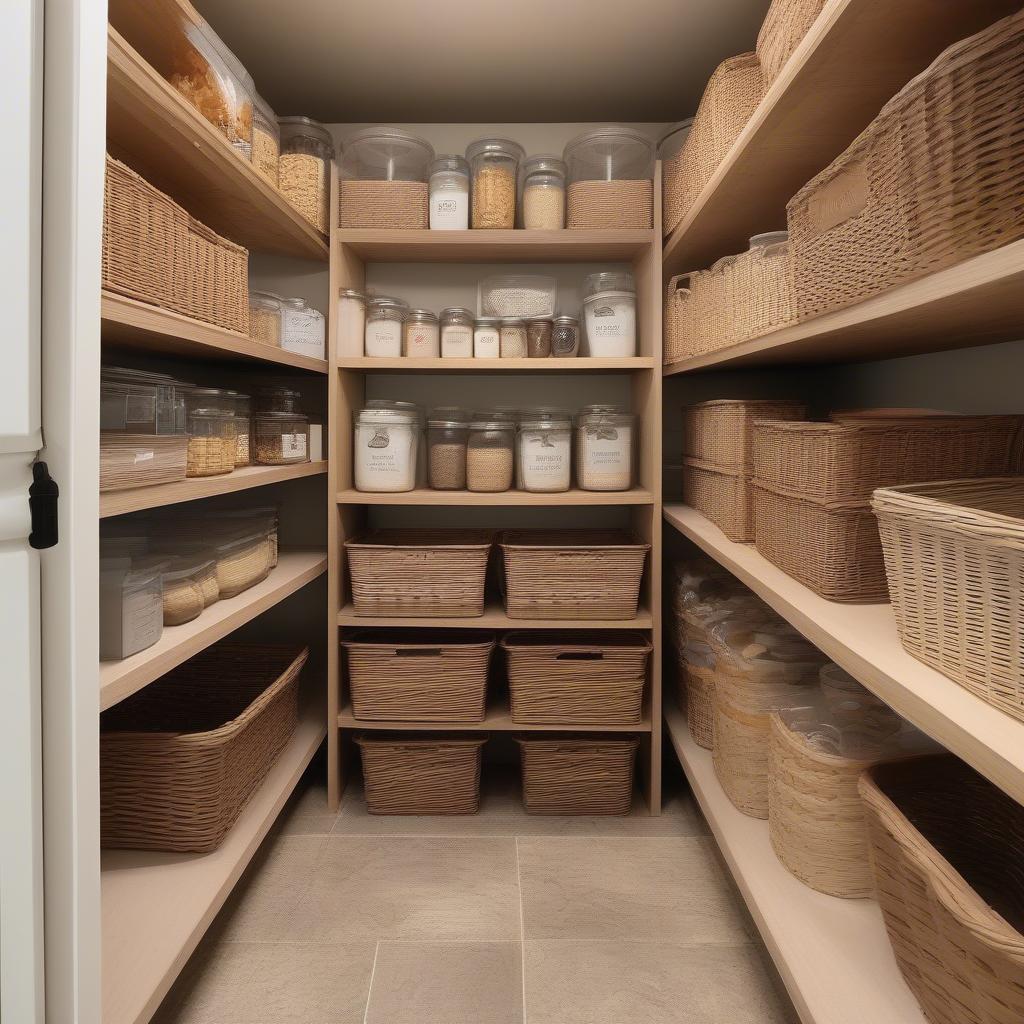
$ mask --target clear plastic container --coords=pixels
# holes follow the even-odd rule
[[[636,289],[634,275],[628,270],[609,270],[597,272],[587,275],[584,279],[582,289],[582,295],[584,299],[593,295],[611,291],[621,291],[635,293]]]
[[[280,130],[276,115],[271,107],[258,93],[253,92],[253,126],[251,156],[253,165],[257,172],[277,188],[279,184]]]
[[[621,491],[630,489],[634,484],[635,416],[610,407],[590,407],[577,416],[576,441],[576,466],[577,484],[580,489],[595,491]]]
[[[525,358],[527,354],[527,337],[526,322],[518,318],[502,318],[500,324],[500,358]]]
[[[443,490],[466,490],[467,447],[469,430],[469,423],[463,419],[438,418],[432,415],[428,422],[428,480],[431,488]]]
[[[367,307],[364,343],[364,354],[369,357],[382,358],[393,358],[402,356],[403,342],[403,323],[409,307],[402,301],[386,297],[376,297],[370,299]]]
[[[531,230],[556,230],[564,228],[566,187],[566,163],[555,155],[540,154],[526,159],[522,169],[522,189],[520,197],[520,218],[523,228]]]
[[[581,134],[568,143],[563,154],[568,169],[567,228],[622,228],[649,229],[652,225],[653,201],[654,146],[649,138],[636,130],[622,126],[605,126]]]
[[[279,118],[281,154],[279,160],[279,187],[281,192],[300,213],[321,232],[327,234],[329,223],[330,189],[330,168],[335,152],[332,136],[323,125],[307,117],[293,116]]]
[[[571,486],[572,454],[572,427],[570,419],[524,419],[519,423],[517,448],[518,452],[517,485],[526,491],[544,493],[568,491]]]
[[[429,181],[429,227],[434,230],[453,230],[468,229],[470,204],[470,170],[468,162],[461,155],[444,155],[436,158],[430,166]]]
[[[252,414],[252,396],[240,393],[234,393],[233,397],[236,422],[236,468],[251,465]]]
[[[281,347],[285,350],[317,359],[324,359],[326,352],[326,321],[324,315],[300,297],[283,299],[282,307]]]
[[[438,317],[430,310],[415,308],[409,310],[405,317],[403,325],[403,355],[407,357],[420,358],[437,358],[440,354],[440,346]]]
[[[477,318],[474,323],[473,348],[474,358],[500,358],[500,318],[489,316]]]
[[[366,320],[368,297],[355,289],[340,289],[337,306],[338,328],[338,343],[339,353],[343,356],[357,356],[364,353]]]
[[[471,358],[473,354],[474,319],[472,311],[459,307],[449,307],[440,312],[440,353],[442,358]]]
[[[203,477],[231,473],[235,468],[237,453],[237,427],[233,412],[226,412],[216,409],[199,408],[188,414],[188,442],[186,477]]]
[[[355,414],[353,442],[354,486],[358,491],[391,493],[410,491],[416,487],[419,452],[420,422],[419,411],[413,406],[393,403],[389,405],[369,405]]]
[[[117,367],[108,366],[101,369],[101,431],[146,434],[172,434],[181,432],[181,418],[178,412],[185,387],[168,375]]]
[[[472,227],[476,229],[510,229],[515,227],[517,183],[519,165],[525,155],[523,148],[512,140],[497,138],[484,138],[473,141],[467,148],[466,157],[470,165],[472,178],[471,199]]]
[[[636,291],[603,291],[588,295],[583,302],[583,307],[586,330],[586,354],[592,357],[630,357],[636,355]]]
[[[527,341],[527,357],[532,358],[544,358],[551,356],[552,324],[551,318],[531,318],[526,321]]]
[[[100,560],[99,587],[99,639],[100,659],[106,661],[121,660],[153,645],[161,638],[163,626],[161,571],[158,567],[134,568],[129,558],[106,558]]]
[[[202,387],[190,387],[185,392],[186,413],[190,416],[197,410],[211,410],[234,416],[235,411],[235,392],[227,389]]]
[[[557,295],[557,280],[553,277],[543,275],[513,274],[491,276],[478,282],[478,311],[481,316],[514,317],[527,318],[553,316]]]
[[[249,294],[249,337],[254,341],[274,347],[281,347],[282,313],[283,298],[273,293],[250,289]]]
[[[511,420],[493,419],[471,421],[467,448],[466,471],[468,490],[475,492],[503,492],[511,489],[514,473],[515,422]]]
[[[245,532],[241,531],[228,539],[217,542],[215,546],[217,581],[221,598],[226,599],[233,597],[265,579],[271,568],[271,546],[269,536],[265,527],[259,527]]]
[[[261,412],[252,419],[255,442],[255,462],[260,465],[281,465],[310,462],[309,445],[309,421],[306,416],[290,412]]]
[[[551,356],[557,358],[575,357],[579,354],[580,339],[579,322],[578,318],[566,315],[561,315],[554,318],[552,322],[551,347]]]
[[[260,413],[271,412],[300,413],[301,392],[282,386],[266,386],[259,389],[256,395],[256,411]]]

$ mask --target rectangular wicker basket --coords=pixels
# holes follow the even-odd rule
[[[1024,847],[1024,807],[954,756],[940,755],[873,767],[860,778],[860,793],[868,817],[877,896],[900,971],[932,1024],[1014,1024],[1024,1019],[1024,874],[1021,870],[1021,851]]]
[[[354,611],[358,616],[435,617],[459,616],[472,617],[483,615],[486,570],[493,539],[491,531],[391,529],[371,531],[344,543],[350,578]]]
[[[184,435],[143,435],[114,432],[100,432],[100,491],[105,492],[185,480],[186,474],[188,437]]]
[[[583,530],[535,531],[510,531],[503,534],[500,543],[503,559],[506,612],[510,618],[542,619],[626,620],[636,618],[643,571],[650,545],[637,542],[630,534],[619,531]]]
[[[799,315],[802,320],[844,307],[1024,237],[1024,146],[1024,12],[1019,12],[950,47],[897,94],[843,154],[808,183],[788,203],[788,219]]]
[[[570,183],[567,194],[566,227],[570,229],[593,229],[650,230],[653,224],[653,182],[648,179],[628,180],[584,180]]]
[[[182,852],[207,852],[217,848],[290,739],[298,720],[298,679],[309,652],[289,647],[220,643],[189,660],[102,715],[100,746],[101,838],[103,847],[153,849]]]
[[[495,642],[493,635],[476,631],[395,630],[391,631],[358,631],[340,642],[345,652],[353,715],[356,719],[374,721],[482,722],[485,717],[488,668]]]
[[[641,721],[648,660],[653,646],[639,633],[540,632],[508,632],[501,644],[506,656],[512,721],[521,724],[635,724]]]
[[[343,228],[400,230],[427,229],[429,222],[429,205],[428,186],[425,182],[399,181],[357,180],[341,178],[339,182],[339,226]]]
[[[748,475],[743,472],[725,471],[696,459],[688,458],[684,460],[683,485],[683,498],[685,504],[700,512],[721,529],[730,540],[742,543],[754,540],[754,513],[751,486]]]
[[[384,815],[448,815],[476,813],[479,809],[482,750],[487,736],[415,737],[383,734],[365,735],[355,737],[361,753],[366,801],[370,813]]]
[[[770,399],[766,400],[719,400],[703,402],[683,408],[683,455],[714,466],[724,471],[737,472],[749,471],[753,465],[753,425],[756,420],[801,420],[806,414],[806,407],[800,402]]]
[[[765,91],[772,85],[793,53],[802,41],[825,5],[825,0],[773,0],[758,35],[755,49],[761,65]]]
[[[635,737],[576,737],[518,738],[522,760],[523,799],[526,813],[548,815],[623,815],[630,812],[632,804],[635,761],[639,742]]]

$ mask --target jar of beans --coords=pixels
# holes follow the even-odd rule
[[[523,358],[527,356],[527,333],[525,320],[517,318],[502,318],[500,322],[500,358]]]
[[[465,154],[471,169],[471,223],[473,229],[510,229],[515,227],[517,181],[519,165],[525,155],[523,148],[514,141],[498,138],[482,138],[470,143]]]
[[[566,187],[566,163],[554,155],[543,154],[531,157],[524,163],[522,176],[523,184],[520,206],[522,226],[526,229],[537,230],[558,230],[564,227]]]
[[[467,446],[470,426],[464,419],[444,418],[436,418],[433,414],[428,421],[428,477],[431,488],[445,490],[466,490],[467,462]]]
[[[554,317],[552,328],[551,341],[551,357],[574,357],[578,355],[580,341],[579,324],[578,318],[566,315]]]
[[[527,343],[527,357],[532,358],[544,358],[551,355],[552,321],[546,318],[534,318],[526,321]]]
[[[254,417],[255,463],[262,465],[279,465],[309,462],[309,422],[307,417],[298,413],[274,413],[259,413]]]
[[[487,419],[470,422],[466,461],[466,481],[468,490],[476,492],[502,492],[510,489],[513,482],[515,423],[512,419]]]

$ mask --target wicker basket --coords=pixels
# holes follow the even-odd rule
[[[184,852],[208,852],[218,847],[292,735],[298,721],[298,677],[309,650],[222,642],[198,655],[103,714],[101,721],[101,845],[110,848],[140,848]]]
[[[687,458],[684,462],[683,487],[684,503],[700,512],[721,529],[729,539],[738,542],[748,542],[754,539],[753,507],[750,482],[745,473],[726,472],[695,459]]]
[[[841,156],[800,190],[788,204],[788,219],[799,315],[802,320],[843,307],[1024,237],[1024,146],[1024,12],[1019,12],[952,46],[886,104],[878,116]]]
[[[403,630],[399,631],[361,631],[340,642],[346,653],[353,716],[358,720],[384,721],[482,722],[485,717],[488,668],[494,644],[493,635],[473,631],[445,631],[442,636],[435,631]]]
[[[185,480],[188,438],[184,435],[142,435],[103,431],[100,435],[100,491],[105,492]]]
[[[619,229],[650,230],[653,225],[653,184],[651,180],[613,180],[609,181],[587,180],[574,182],[569,185],[567,198],[566,227],[572,229]]]
[[[869,822],[877,896],[897,961],[905,979],[932,1024],[1017,1024],[1024,1019],[1024,877],[1021,854],[1024,844],[1024,807],[953,756],[939,756],[877,766],[861,777],[860,790]]]
[[[249,324],[248,279],[248,251],[221,237],[194,218],[189,217],[186,245],[186,271],[178,311],[197,319],[248,335]]]
[[[636,618],[640,587],[649,544],[639,543],[626,532],[591,530],[565,530],[561,531],[512,531],[503,533],[500,544],[503,560],[506,612],[510,618],[541,619],[625,620]]]
[[[427,229],[429,225],[429,202],[428,185],[422,182],[402,181],[353,180],[341,178],[339,182],[339,226],[343,228],[404,230]]]
[[[544,815],[625,815],[632,807],[635,760],[639,742],[635,737],[575,736],[565,737],[519,738],[522,760],[523,801],[526,813]]]
[[[696,340],[697,324],[693,283],[699,272],[694,272],[674,276],[668,281],[663,312],[663,328],[664,342],[663,361],[666,366],[694,355],[700,354]]]
[[[689,730],[695,742],[705,749],[714,749],[714,714],[715,670],[689,663],[681,666],[680,679],[680,705],[686,715]]]
[[[664,233],[670,234],[685,217],[749,121],[765,93],[760,66],[756,53],[746,53],[724,60],[711,75],[689,133],[680,152],[666,163],[664,171],[663,199]]]
[[[599,725],[638,724],[641,720],[648,661],[652,647],[646,637],[638,633],[541,632],[510,632],[501,642],[506,656],[512,721],[518,724],[582,724]]]
[[[758,35],[755,49],[761,65],[765,92],[772,85],[792,54],[807,34],[824,6],[825,0],[773,0]]]
[[[351,582],[354,613],[360,616],[433,617],[483,615],[485,575],[493,537],[489,531],[392,529],[372,531],[344,543]]]
[[[375,734],[355,737],[361,752],[365,793],[369,813],[384,815],[448,815],[476,813],[479,809],[482,750],[487,736],[431,738],[420,738]]]
[[[769,400],[715,400],[689,406],[683,409],[683,452],[686,456],[734,473],[749,471],[753,464],[753,425],[755,420],[799,420],[806,415],[806,407],[800,402]]]
[[[874,500],[896,621],[902,645],[915,657],[943,673],[985,701],[1019,720],[1024,720],[1024,568],[1024,477],[968,481],[938,482],[876,491]]]

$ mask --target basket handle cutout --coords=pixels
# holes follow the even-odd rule
[[[568,651],[558,653],[555,660],[590,661],[603,660],[604,656],[603,652],[599,651]]]
[[[398,657],[436,657],[441,656],[442,652],[441,648],[420,648],[411,650],[405,649],[394,649],[394,655]]]

